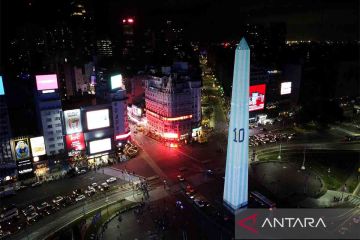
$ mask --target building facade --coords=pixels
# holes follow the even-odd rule
[[[201,94],[201,81],[191,81],[188,75],[174,74],[170,74],[169,76],[159,77],[151,77],[145,81],[145,103],[147,123],[149,131],[158,135],[167,140],[187,140],[191,137],[192,129],[196,128],[200,125],[201,117],[201,106],[200,102]]]

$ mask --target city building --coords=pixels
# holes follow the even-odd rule
[[[0,185],[5,184],[15,179],[16,179],[16,165],[12,155],[11,147],[10,143],[11,133],[11,129],[9,119],[8,110],[5,97],[5,91],[2,76],[0,76]]]
[[[62,107],[61,98],[59,92],[57,91],[58,87],[58,83],[57,76],[54,74],[50,75],[37,75],[36,78],[37,85],[36,102],[36,106],[39,118],[39,122],[38,123],[45,140],[46,148],[46,153],[49,157],[63,152],[64,150],[63,128],[62,119]]]
[[[100,39],[102,40],[97,40],[97,52],[98,56],[105,57],[111,57],[113,54],[112,44],[111,40],[107,39]]]
[[[163,68],[163,77],[158,77],[152,76],[145,81],[145,105],[148,130],[152,133],[158,135],[166,141],[177,141],[182,140],[187,141],[191,139],[193,129],[197,129],[200,125],[201,117],[201,82],[190,78],[189,73],[169,72],[175,68],[171,68]]]
[[[124,89],[120,89],[113,93],[112,96],[112,111],[114,127],[114,136],[116,144],[126,142],[130,137],[130,131],[128,123],[127,108],[127,103],[126,90]]]

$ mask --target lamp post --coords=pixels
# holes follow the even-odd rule
[[[305,157],[306,152],[306,148],[304,148],[303,155],[303,162],[301,168],[301,170],[306,170],[305,165],[306,158]]]
[[[281,160],[281,156],[282,146],[280,142],[279,148],[279,152],[278,159]]]

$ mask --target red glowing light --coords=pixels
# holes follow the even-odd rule
[[[174,143],[170,143],[169,147],[170,145],[170,148],[177,148],[178,146],[178,144]]]
[[[132,18],[128,18],[127,21],[129,23],[133,23],[134,21],[134,19]]]
[[[266,85],[264,84],[259,84],[261,85],[256,85],[250,86],[249,93],[249,111],[254,111],[264,109],[265,97]]]
[[[122,134],[115,136],[116,141],[117,140],[121,140],[125,139],[129,137],[131,133],[129,131],[128,133]]]
[[[177,139],[178,138],[178,134],[177,133],[173,133],[169,132],[167,133],[163,133],[163,137],[169,139]]]

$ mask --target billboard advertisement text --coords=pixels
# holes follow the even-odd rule
[[[82,133],[73,133],[75,134],[66,135],[66,145],[67,149],[69,152],[74,151],[80,151],[85,149],[84,134]]]
[[[27,138],[21,138],[23,139],[18,139],[14,140],[14,144],[15,156],[17,160],[22,160],[29,159],[30,157],[29,139]]]
[[[36,75],[36,80],[37,90],[41,91],[42,90],[51,90],[58,89],[57,75],[55,74],[51,74],[47,75]]]
[[[39,136],[41,137],[30,138],[30,142],[31,146],[32,154],[33,157],[41,156],[46,154],[44,139],[44,137],[43,136]]]
[[[73,109],[75,110],[70,110],[64,111],[64,116],[66,128],[66,134],[70,134],[82,132],[81,116],[80,109]]]

